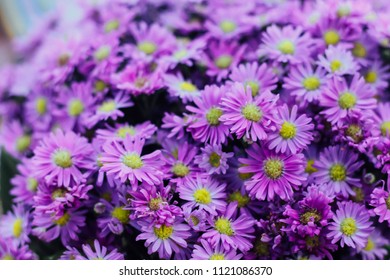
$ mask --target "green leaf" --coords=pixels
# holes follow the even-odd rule
[[[10,181],[17,173],[17,168],[18,160],[13,157],[2,148],[0,156],[0,206],[2,206],[3,213],[5,213],[12,208],[12,197],[10,193],[12,186]]]

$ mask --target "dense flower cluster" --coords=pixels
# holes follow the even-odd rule
[[[268,1],[264,0],[186,0],[108,0],[98,4],[83,4],[81,17],[75,22],[66,21],[57,13],[25,40],[16,42],[15,46],[20,58],[18,64],[4,67],[0,70],[0,139],[4,155],[8,153],[19,161],[10,192],[13,198],[13,208],[0,218],[0,259],[58,258],[63,259],[302,259],[383,259],[387,255],[386,246],[390,245],[390,197],[388,183],[390,168],[390,108],[388,84],[390,76],[390,7],[387,0]],[[49,257],[33,249],[44,245],[55,249]]]

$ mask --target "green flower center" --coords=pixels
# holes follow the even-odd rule
[[[306,90],[311,91],[317,90],[320,86],[320,81],[317,77],[313,76],[312,76],[305,78],[303,81],[303,85]]]
[[[295,50],[295,47],[293,42],[289,40],[285,40],[280,43],[279,43],[278,47],[279,51],[280,51],[284,54],[294,54]]]
[[[126,125],[118,129],[116,134],[121,138],[125,139],[127,135],[133,136],[136,135],[136,131],[134,127]]]
[[[291,139],[295,137],[296,135],[297,130],[295,125],[293,123],[285,121],[282,125],[282,126],[279,133],[282,138],[288,140],[286,139]]]
[[[153,211],[156,211],[160,209],[160,204],[162,203],[162,199],[160,198],[154,198],[150,200],[148,204],[149,208]]]
[[[337,44],[340,40],[340,36],[338,32],[334,30],[328,30],[328,31],[324,33],[323,37],[326,44],[329,45],[333,45]]]
[[[250,179],[254,174],[252,173],[244,173],[238,172],[238,177],[243,181]],[[246,166],[247,165],[241,164],[240,167]]]
[[[237,202],[239,208],[245,207],[250,201],[250,199],[248,195],[242,195],[240,191],[235,191],[229,195],[228,202]]]
[[[357,187],[354,187],[353,190],[355,193],[355,194],[352,198],[353,201],[358,202],[363,202],[364,198],[364,193],[362,189]]]
[[[315,162],[313,159],[309,159],[311,160],[308,160],[306,165],[305,172],[309,174],[311,174],[318,171],[318,169],[314,167],[313,166]]]
[[[209,161],[210,165],[214,167],[218,167],[220,166],[220,162],[221,156],[215,152],[213,152],[210,154]]]
[[[142,167],[143,166],[143,162],[141,158],[138,154],[134,153],[130,153],[132,154],[128,154],[124,155],[122,159],[122,163],[129,167],[133,169],[138,169]]]
[[[72,166],[73,164],[72,160],[71,155],[69,152],[69,151],[63,149],[59,149],[55,151],[53,157],[54,163],[58,166],[62,168],[68,168]]]
[[[7,254],[5,254],[2,258],[2,260],[14,260],[14,259],[11,255]]]
[[[335,72],[341,68],[342,64],[343,63],[339,60],[333,60],[330,64],[331,71],[334,72]]]
[[[362,135],[362,131],[359,125],[355,124],[352,124],[348,126],[345,132],[346,135],[350,137],[357,143],[361,141],[363,139]]]
[[[112,31],[117,30],[119,27],[120,23],[119,21],[114,19],[115,20],[111,20],[107,22],[104,26],[104,30],[107,34],[108,33]]]
[[[196,190],[193,195],[194,198],[197,203],[204,204],[209,204],[212,200],[210,192],[205,188],[201,188],[201,189]]]
[[[42,97],[38,97],[40,98],[37,98],[35,104],[35,108],[38,114],[40,115],[44,115],[47,111],[47,99]]]
[[[180,60],[186,57],[188,53],[187,50],[183,49],[176,51],[173,55],[175,59]]]
[[[344,181],[346,177],[346,169],[343,165],[339,164],[336,164],[332,165],[329,171],[329,175],[332,181],[338,182],[340,181]]]
[[[390,195],[389,195],[386,200],[386,203],[387,209],[390,209]]]
[[[350,9],[349,7],[345,6],[344,7],[340,7],[337,11],[338,18],[339,17],[344,17],[350,15],[351,10]]]
[[[76,99],[72,99],[74,100],[71,100],[68,106],[68,114],[71,116],[75,117],[80,115],[84,110],[84,104],[80,101],[82,100]]]
[[[180,89],[187,92],[193,92],[197,91],[197,89],[195,85],[189,82],[182,82],[180,85]]]
[[[262,112],[259,107],[252,103],[249,103],[242,108],[242,114],[245,118],[246,119],[250,121],[257,122],[262,118]]]
[[[300,221],[301,223],[306,225],[307,224],[311,221],[318,222],[320,221],[322,217],[321,216],[316,209],[312,209],[312,210],[307,211],[300,215]]]
[[[255,244],[255,250],[257,254],[257,255],[262,256],[268,256],[269,254],[269,247],[268,243],[264,242],[260,241],[262,240],[257,240]]]
[[[350,109],[354,107],[357,101],[357,99],[355,95],[351,93],[347,92],[345,93],[343,93],[339,98],[338,103],[340,107],[340,108],[345,109]]]
[[[36,191],[38,187],[38,181],[34,178],[29,177],[27,180],[27,189],[32,192],[36,192]]]
[[[200,221],[196,216],[192,215],[191,214],[190,218],[194,226],[197,226],[198,225]]]
[[[367,83],[371,83],[372,84],[376,82],[378,77],[377,78],[377,73],[374,71],[370,71],[368,72],[367,72],[365,76],[364,75],[365,80]]]
[[[375,248],[375,244],[372,240],[371,238],[368,238],[367,244],[364,249],[366,251],[371,251]]]
[[[225,260],[225,258],[223,254],[219,254],[215,253],[214,254],[210,256],[209,260]]]
[[[341,222],[340,227],[341,232],[345,235],[350,236],[354,235],[356,233],[357,229],[356,221],[352,218],[346,218]]]
[[[154,53],[157,49],[157,45],[154,43],[149,41],[146,41],[139,43],[137,47],[139,48],[138,49],[148,55],[150,55]]]
[[[98,111],[103,112],[108,112],[106,113],[114,111],[116,109],[116,105],[115,101],[111,100],[112,101],[107,101],[103,102],[101,106],[98,109]]]
[[[140,89],[144,87],[145,87],[145,86],[148,81],[145,77],[140,77],[136,78],[136,79],[134,83],[135,87]]]
[[[384,121],[381,125],[380,129],[383,136],[387,136],[390,132],[390,121]]]
[[[61,226],[61,227],[66,225],[69,221],[70,219],[70,215],[67,213],[65,213],[62,217],[54,221],[55,224]]]
[[[185,177],[189,172],[189,168],[183,164],[181,163],[176,163],[172,168],[172,172],[178,177]]]
[[[320,237],[316,236],[311,237],[309,236],[305,238],[305,242],[308,248],[316,248],[320,245],[319,238]]]
[[[215,65],[220,69],[228,69],[231,64],[233,60],[232,56],[228,55],[220,55],[215,61]]]
[[[106,45],[104,45],[97,49],[94,53],[94,58],[98,61],[102,61],[108,57],[110,55],[111,51],[111,47]]]
[[[231,226],[231,222],[228,219],[224,218],[218,218],[215,223],[215,228],[220,234],[224,234],[228,236],[230,236],[234,235],[234,231]]]
[[[352,48],[352,53],[355,57],[362,58],[366,57],[367,53],[367,52],[364,46],[360,43],[355,43],[353,49]]]
[[[267,159],[264,163],[263,168],[265,173],[268,178],[273,179],[277,179],[281,176],[283,172],[284,166],[282,161],[277,159]]]
[[[230,33],[236,30],[237,26],[235,23],[235,22],[228,20],[224,20],[222,21],[221,21],[219,25],[221,29],[224,33]]]
[[[222,116],[223,112],[220,108],[214,107],[210,109],[209,110],[206,115],[206,119],[209,124],[213,126],[216,126],[220,124],[219,118]]]
[[[17,219],[16,219],[13,225],[13,233],[14,237],[19,238],[23,231],[23,220],[19,218]]]
[[[101,92],[105,89],[106,89],[107,86],[105,82],[101,80],[97,80],[94,85],[94,88],[96,92]]]
[[[118,220],[123,224],[124,224],[128,223],[129,219],[130,211],[126,210],[125,210],[121,207],[115,207],[111,213],[112,217],[117,219]]]
[[[169,238],[172,235],[173,231],[173,227],[171,226],[167,226],[163,225],[159,228],[155,227],[154,230],[155,235],[160,239],[164,240]]]
[[[63,66],[67,65],[70,59],[70,55],[66,53],[63,54],[58,57],[58,62],[57,60],[58,65],[62,67]]]
[[[57,198],[65,197],[66,193],[67,193],[65,189],[58,188],[54,190],[51,195],[51,197],[54,201]]]
[[[31,141],[31,137],[28,135],[24,135],[20,137],[16,140],[16,150],[21,153],[25,151],[30,147]]]
[[[252,94],[253,97],[257,96],[258,93],[260,89],[260,86],[258,82],[254,81],[247,81],[249,82],[245,82],[245,87],[250,86]]]

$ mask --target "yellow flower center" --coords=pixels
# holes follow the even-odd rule
[[[224,33],[230,33],[236,30],[237,26],[233,21],[228,20],[225,20],[221,21],[219,25],[221,29]]]
[[[132,168],[133,169],[138,169],[142,167],[143,166],[143,162],[141,158],[138,154],[132,153],[131,154],[127,154],[123,156],[122,160],[123,164],[124,164],[128,167]]]
[[[200,221],[196,216],[192,215],[191,214],[190,218],[194,226],[197,226],[198,225]]]
[[[248,104],[242,108],[242,114],[246,119],[250,121],[257,122],[262,118],[262,112],[259,107],[252,103],[250,103]]]
[[[160,198],[154,198],[150,200],[148,204],[150,209],[153,211],[156,211],[160,209],[160,204],[162,203],[162,199]]]
[[[54,190],[51,195],[51,197],[54,201],[56,198],[60,198],[65,196],[67,192],[66,191],[65,189],[58,188]]]
[[[14,260],[14,259],[11,255],[7,254],[5,254],[2,258],[2,260]]]
[[[312,210],[307,211],[300,215],[300,221],[301,223],[306,225],[307,224],[311,221],[315,222],[319,222],[320,221],[322,217],[321,216],[316,209],[312,209]]]
[[[94,53],[94,58],[98,61],[102,61],[108,57],[110,55],[111,51],[111,47],[106,45],[104,45],[97,49]]]
[[[189,172],[189,168],[183,164],[181,163],[176,163],[172,168],[172,172],[178,177],[185,177]]]
[[[71,155],[67,150],[61,149],[59,149],[54,152],[53,157],[54,163],[58,166],[62,168],[68,168],[72,166],[73,164],[72,160]]]
[[[337,11],[338,18],[339,16],[340,18],[343,17],[350,15],[351,10],[350,9],[348,6],[343,6],[345,7],[340,7]]]
[[[125,210],[121,207],[115,207],[111,213],[112,217],[117,219],[123,224],[124,224],[128,223],[129,219],[130,211],[126,210]]]
[[[57,60],[58,65],[62,67],[63,66],[67,65],[70,59],[70,55],[66,53],[63,54],[58,57],[58,62]]]
[[[288,140],[286,139],[291,139],[295,137],[296,135],[297,130],[295,125],[292,123],[285,121],[282,125],[282,126],[279,133],[282,138]]]
[[[371,251],[375,248],[375,244],[372,240],[371,238],[368,238],[367,244],[364,249],[366,251]]]
[[[213,152],[210,154],[209,161],[210,165],[214,167],[218,167],[220,166],[220,162],[221,156],[215,152]]]
[[[390,195],[389,195],[386,200],[386,203],[387,209],[390,209]]]
[[[155,43],[149,41],[146,41],[139,43],[137,47],[139,48],[138,49],[148,55],[153,54],[157,49],[157,47]]]
[[[24,135],[20,137],[16,140],[16,150],[21,153],[25,151],[30,147],[31,141],[31,137],[28,135]]]
[[[68,114],[71,116],[75,117],[80,115],[84,110],[84,104],[78,99],[73,99],[75,100],[71,100],[68,106]]]
[[[61,227],[66,225],[69,221],[70,219],[70,215],[67,213],[65,213],[62,217],[54,221],[55,224],[61,226]]]
[[[155,235],[160,239],[164,240],[169,238],[172,235],[173,231],[173,227],[171,226],[167,226],[163,225],[159,228],[155,227],[154,230]]]
[[[225,258],[223,254],[219,254],[215,253],[216,254],[211,255],[209,259],[210,260],[225,260]]]
[[[234,235],[234,231],[231,226],[231,223],[228,219],[224,218],[218,218],[215,223],[215,228],[219,233],[224,234],[230,236]]]
[[[356,233],[357,229],[356,221],[352,218],[346,218],[341,222],[340,227],[341,232],[345,235],[350,236],[354,235]]]
[[[233,60],[232,56],[228,55],[220,55],[215,61],[215,65],[220,69],[228,69],[231,64]]]
[[[108,112],[106,113],[114,111],[116,109],[116,105],[115,101],[111,100],[112,101],[107,101],[103,102],[101,106],[98,109],[98,111],[103,112]]]
[[[173,56],[178,60],[182,59],[186,57],[188,53],[187,50],[183,49],[176,51]]]
[[[194,198],[197,203],[204,204],[209,204],[212,200],[210,192],[205,188],[201,188],[201,189],[196,190],[193,195]]]
[[[314,167],[313,166],[315,162],[313,159],[309,159],[307,162],[305,170],[306,173],[311,174],[318,171],[318,169]]]
[[[381,125],[380,129],[383,136],[387,136],[390,132],[390,121],[384,121]]]
[[[345,132],[345,134],[353,139],[356,143],[360,142],[363,138],[362,133],[362,131],[359,125],[355,124],[352,124],[348,126]]]
[[[313,76],[312,76],[305,78],[303,81],[303,85],[306,90],[310,91],[317,90],[320,86],[320,81],[317,77]]]
[[[295,47],[293,42],[289,40],[285,40],[278,44],[278,50],[282,52],[284,54],[294,54],[295,50]]]
[[[239,208],[245,207],[250,201],[250,199],[248,195],[242,195],[240,191],[235,191],[229,195],[228,202],[237,202]]]
[[[340,40],[340,36],[337,31],[333,30],[328,30],[328,31],[324,33],[323,37],[326,44],[329,45],[333,45],[337,44]]]
[[[315,248],[319,246],[320,245],[319,238],[320,237],[316,236],[311,237],[309,236],[305,238],[305,242],[308,248]]]
[[[374,71],[370,71],[368,72],[367,72],[365,76],[364,75],[365,80],[367,83],[371,83],[372,84],[376,82],[378,77],[377,78],[377,73]]]
[[[23,231],[23,220],[19,218],[17,219],[16,219],[13,225],[13,233],[14,237],[19,238]]]
[[[249,82],[245,82],[245,87],[250,86],[252,94],[253,97],[257,96],[260,89],[260,86],[258,82],[252,81],[247,81]]]
[[[96,92],[102,92],[107,86],[105,82],[101,80],[97,80],[94,85],[94,88]]]
[[[135,127],[126,125],[118,129],[116,134],[121,138],[125,139],[127,135],[134,136],[136,133]]]
[[[36,192],[36,191],[38,187],[38,181],[34,178],[29,177],[27,180],[27,189],[32,192]]]
[[[267,159],[264,163],[263,168],[265,173],[268,178],[273,179],[277,179],[282,175],[284,167],[283,162],[279,160],[275,159]]]
[[[44,115],[47,111],[47,102],[46,98],[40,97],[36,99],[35,104],[35,108],[38,114],[40,115]]]
[[[339,60],[333,60],[330,64],[331,71],[334,72],[335,72],[341,68],[342,64],[343,63]]]
[[[362,44],[357,42],[356,44],[355,42],[353,49],[352,48],[352,53],[355,57],[362,58],[366,57],[367,53],[366,49],[365,48]]]
[[[338,103],[340,107],[340,108],[345,109],[350,109],[354,107],[356,105],[357,99],[355,95],[351,93],[347,92],[345,93],[343,93],[339,98]]]
[[[255,174],[251,173],[244,173],[238,172],[238,177],[242,180],[244,181],[249,179]],[[246,166],[247,165],[241,164],[240,163],[240,167]]]
[[[219,118],[222,116],[223,112],[220,108],[214,107],[210,109],[209,110],[206,115],[206,119],[209,124],[213,126],[216,126],[220,124]]]
[[[340,181],[344,181],[346,177],[347,171],[346,173],[346,169],[343,165],[339,164],[333,164],[329,170],[329,175],[332,181],[338,182]]]
[[[355,194],[352,198],[353,201],[358,202],[363,202],[364,200],[364,193],[362,189],[357,187],[354,187],[353,190],[355,193]]]
[[[104,26],[104,30],[107,34],[108,33],[112,31],[117,30],[119,27],[120,23],[119,21],[114,19],[115,20],[111,20],[107,22],[106,23]]]
[[[193,84],[189,82],[182,82],[180,85],[180,89],[187,92],[193,92],[197,91],[197,87]]]

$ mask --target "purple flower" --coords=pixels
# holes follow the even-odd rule
[[[128,136],[133,142],[137,138],[150,139],[156,131],[157,127],[149,122],[151,121],[147,121],[140,124],[135,125],[123,124],[118,124],[114,127],[108,126],[104,129],[99,129],[95,131],[97,135],[96,139],[100,139],[104,141],[109,141],[113,139],[123,140]]]
[[[144,181],[149,184],[158,184],[162,181],[163,174],[159,168],[164,164],[161,157],[161,151],[157,150],[147,155],[141,155],[145,140],[141,138],[135,138],[134,141],[128,136],[122,141],[114,140],[106,143],[103,147],[103,152],[100,158],[102,165],[101,170],[107,173],[107,175],[126,183],[126,179],[132,184],[137,184],[138,181],[142,182]]]
[[[18,164],[17,168],[19,173],[18,175],[11,179],[11,182],[14,187],[10,192],[14,197],[14,202],[19,203],[23,203],[27,205],[33,205],[33,197],[36,193],[38,188],[39,183],[37,179],[32,176],[34,170],[33,165],[31,159],[24,158],[21,164]]]
[[[187,103],[192,101],[196,98],[200,96],[200,92],[196,85],[192,82],[188,80],[185,80],[181,74],[177,74],[179,75],[165,75],[164,79],[166,84],[168,88],[169,93],[174,97],[178,97],[184,102],[182,103]]]
[[[390,199],[389,192],[384,190],[383,188],[376,188],[372,191],[371,196],[370,206],[376,207],[371,211],[376,215],[379,216],[379,222],[381,223],[385,221],[385,220],[389,222],[390,224]]]
[[[322,67],[328,72],[328,76],[331,77],[336,76],[336,77],[344,75],[349,74],[353,75],[360,68],[353,58],[352,53],[341,46],[335,47],[331,45],[326,50],[324,55],[319,56],[317,64]]]
[[[116,249],[109,251],[108,250],[105,246],[101,246],[98,240],[94,240],[93,247],[93,248],[88,244],[82,245],[82,249],[85,255],[85,257],[81,255],[76,256],[77,261],[78,260],[124,260],[124,258],[123,254],[119,253],[117,249]]]
[[[360,205],[349,201],[344,203],[338,202],[337,204],[338,208],[333,218],[334,222],[332,222],[329,226],[330,233],[327,236],[332,239],[332,243],[334,244],[340,240],[341,247],[344,247],[344,243],[348,246],[353,248],[360,247],[364,247],[367,245],[368,239],[373,230],[371,226],[370,217],[368,212],[364,205]]]
[[[384,238],[378,230],[374,230],[369,237],[366,246],[358,249],[358,252],[363,256],[361,257],[365,260],[385,259],[383,258],[387,255],[387,251],[384,246],[388,244],[387,239]]]
[[[13,242],[11,242],[11,240],[1,237],[0,240],[0,260],[35,260],[39,258],[31,251],[27,245],[18,245]]]
[[[305,181],[305,177],[303,176],[304,166],[304,156],[301,154],[292,155],[278,154],[254,143],[251,148],[247,150],[249,158],[240,158],[238,161],[244,165],[237,170],[243,173],[250,173],[254,175],[249,180],[245,182],[246,189],[251,197],[255,197],[260,200],[273,200],[276,193],[282,200],[288,200],[292,198],[293,192],[293,188],[295,188]]]
[[[210,175],[215,174],[225,174],[228,167],[227,160],[232,157],[233,157],[234,153],[226,153],[222,151],[222,147],[217,145],[206,145],[205,148],[201,148],[202,154],[195,157],[195,163],[196,163]]]
[[[236,250],[234,249],[230,249],[226,250],[224,247],[219,244],[216,245],[218,246],[212,246],[210,243],[203,239],[200,240],[201,245],[195,245],[192,254],[192,259],[195,260],[238,260],[242,258],[242,254],[237,254]]]
[[[12,211],[1,217],[0,222],[0,233],[3,238],[8,239],[16,245],[16,246],[25,244],[30,242],[30,238],[28,236],[31,231],[31,217],[29,212],[25,210],[23,204],[18,204],[13,206]]]

